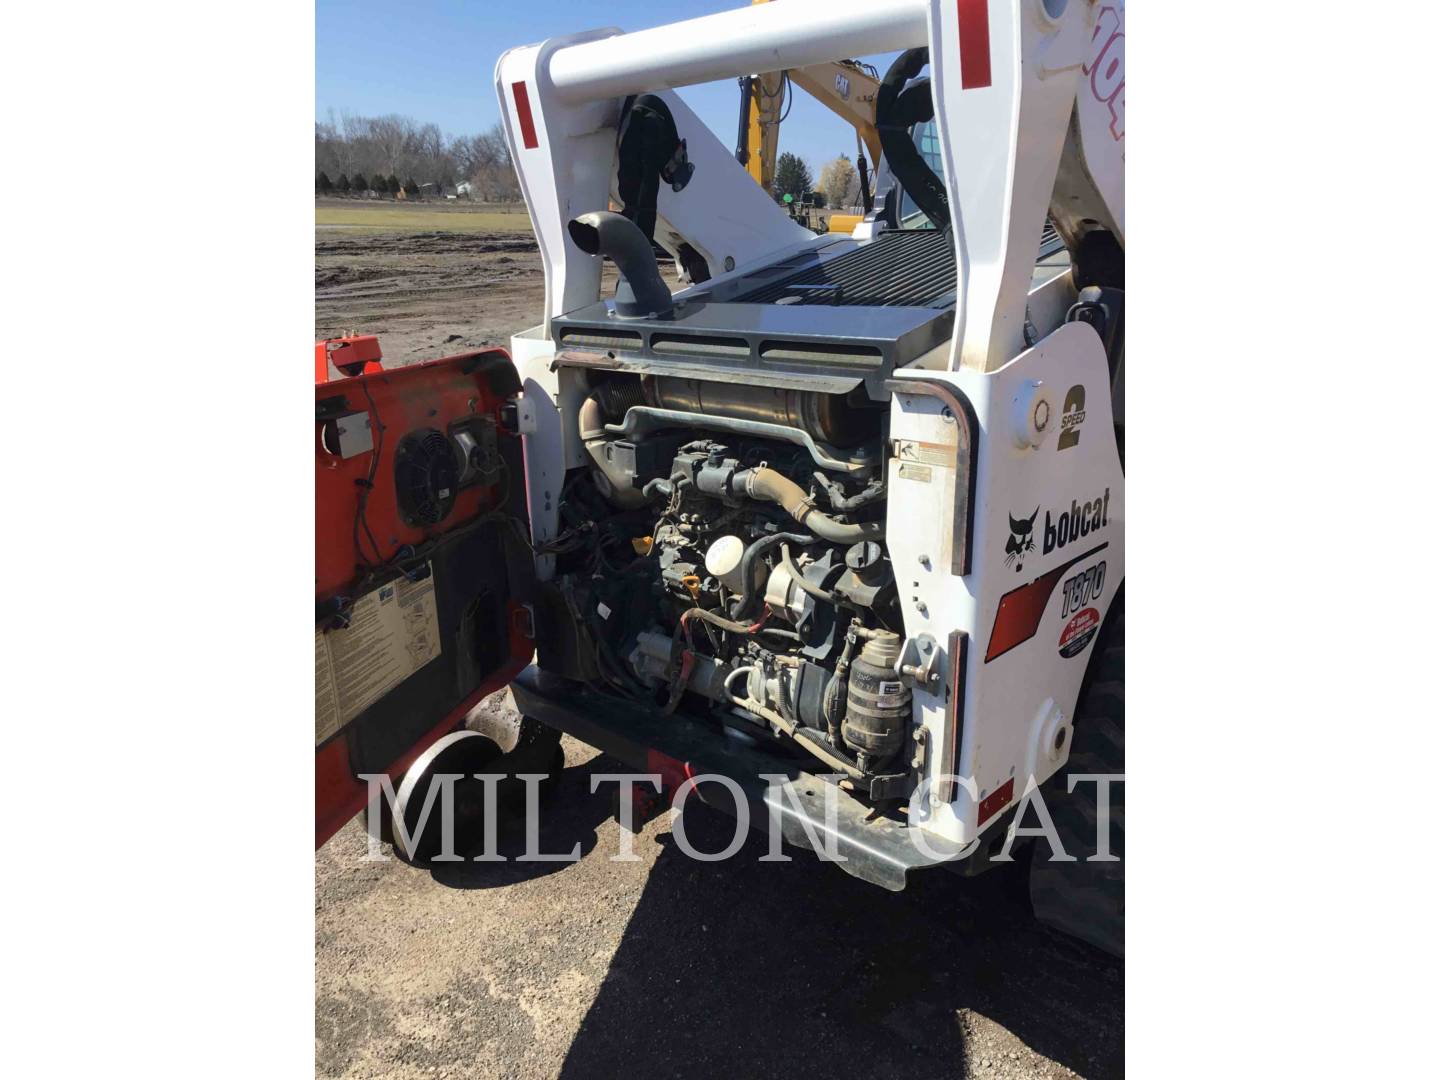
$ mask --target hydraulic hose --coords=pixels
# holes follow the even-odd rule
[[[919,74],[930,58],[928,46],[905,51],[894,61],[882,80],[875,102],[876,125],[886,161],[903,189],[938,230],[951,226],[948,192],[943,181],[933,170],[914,144],[912,133],[915,124],[933,119],[934,109],[930,79],[919,80],[907,87],[907,82]]]
[[[753,665],[734,669],[724,680],[724,692],[732,703],[769,721],[785,734],[791,737],[797,745],[833,768],[854,780],[864,780],[865,772],[824,741],[822,737],[760,702],[754,701],[747,696],[743,698],[736,697],[732,683],[741,673],[747,676],[757,668]]]
[[[853,496],[845,496],[842,488],[819,471],[815,471],[812,475],[817,484],[826,494],[830,501],[832,511],[848,512],[881,500],[885,497],[886,491],[883,481],[873,481],[864,489]]]
[[[792,736],[798,744],[826,763],[855,780],[864,780],[865,771],[857,765],[849,761],[833,747],[823,742],[820,736],[805,728],[797,728]]]
[[[838,544],[853,544],[861,541],[883,539],[884,532],[883,525],[877,522],[843,524],[816,509],[799,486],[777,471],[766,467],[748,469],[734,475],[733,486],[753,498],[778,504],[802,526],[809,529],[822,539]]]

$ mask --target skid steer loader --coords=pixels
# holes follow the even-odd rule
[[[1007,829],[1038,787],[1072,862],[1052,861],[1044,839],[1032,845],[1031,892],[1039,916],[1114,952],[1122,948],[1124,479],[1123,475],[1124,3],[1107,0],[831,0],[821,21],[798,1],[760,5],[644,31],[594,30],[504,52],[495,73],[504,126],[544,263],[545,308],[537,324],[500,349],[389,371],[369,338],[324,342],[317,351],[317,844],[363,807],[369,774],[398,782],[393,814],[411,824],[435,772],[546,770],[565,731],[658,778],[667,796],[698,774],[729,777],[733,790],[700,796],[734,813],[737,790],[758,829],[778,819],[786,840],[838,856],[838,868],[892,890],[933,865],[974,873],[1006,860]],[[875,104],[883,152],[872,209],[850,234],[815,235],[791,221],[674,93],[676,87],[894,51]],[[507,732],[460,727],[479,698],[509,683],[524,719]],[[684,287],[673,293],[656,266],[656,246],[672,254]],[[610,258],[621,274],[614,296],[601,296],[601,264]]]

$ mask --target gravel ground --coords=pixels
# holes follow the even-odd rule
[[[967,881],[943,871],[920,875],[904,893],[890,894],[796,850],[790,863],[760,863],[765,838],[755,833],[734,859],[700,864],[677,850],[668,812],[648,823],[634,843],[638,862],[614,862],[620,827],[610,815],[610,786],[590,794],[591,774],[624,770],[621,764],[566,736],[566,768],[542,815],[541,851],[559,852],[581,843],[582,857],[575,863],[473,863],[425,872],[397,862],[367,863],[361,823],[352,822],[316,854],[316,1073],[325,1077],[809,1076],[854,1074],[1001,1077],[1105,1077],[1123,1075],[1123,970],[1118,961],[1034,923],[1000,871]],[[696,802],[686,812],[687,837],[700,850],[720,851],[732,837],[732,820]],[[523,838],[502,828],[501,851],[519,853]],[[504,693],[481,708],[513,709]]]
[[[919,875],[904,893],[890,894],[796,851],[792,863],[759,863],[766,842],[757,833],[731,861],[711,865],[686,858],[675,845],[668,813],[649,823],[634,841],[639,862],[612,863],[621,830],[610,814],[610,785],[591,795],[589,776],[625,767],[566,736],[566,768],[544,812],[541,851],[583,850],[578,863],[473,863],[434,871],[362,861],[367,845],[358,820],[341,831],[316,856],[316,1064],[322,1077],[847,1076],[1106,1077],[1123,1075],[1123,967],[1118,961],[1039,925],[1001,870],[969,881],[941,871]],[[495,343],[533,323],[544,302],[540,258],[528,236],[317,230],[317,339],[344,328],[379,334],[387,362],[408,362]],[[721,850],[733,834],[731,820],[696,802],[686,811],[687,836],[700,850]],[[521,851],[521,839],[502,830],[502,850]],[[482,709],[513,709],[506,694],[489,699]]]

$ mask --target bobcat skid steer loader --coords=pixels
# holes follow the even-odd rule
[[[500,350],[389,372],[338,342],[317,373],[322,549],[332,552],[317,588],[317,673],[324,671],[319,841],[363,804],[362,773],[386,772],[400,783],[394,812],[411,821],[431,774],[499,760],[504,769],[547,768],[564,731],[654,775],[667,795],[699,773],[729,777],[731,790],[698,794],[732,813],[743,794],[753,826],[837,858],[838,868],[895,891],[917,870],[941,864],[977,873],[1008,853],[1007,828],[1037,789],[1072,862],[1053,862],[1044,839],[1032,844],[1031,893],[1039,916],[1114,952],[1122,949],[1124,479],[1123,475],[1124,3],[1109,0],[831,0],[822,21],[802,2],[765,4],[631,34],[601,29],[506,51],[495,68],[501,115],[546,269],[543,318]],[[795,224],[673,92],[679,86],[894,51],[875,109],[884,151],[873,209],[851,234],[815,235]],[[516,731],[483,734],[456,730],[470,704],[508,681],[524,719]],[[683,287],[673,295],[656,266],[656,246],[672,255]],[[614,296],[600,295],[604,258],[621,273]]]

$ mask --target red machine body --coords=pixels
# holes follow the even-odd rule
[[[316,344],[316,480],[315,567],[317,680],[316,847],[365,806],[368,786],[358,776],[386,772],[396,781],[413,760],[438,738],[458,727],[481,698],[507,685],[529,663],[535,645],[527,574],[533,574],[524,515],[524,471],[520,437],[506,428],[501,410],[520,390],[515,368],[504,350],[486,350],[388,370],[381,365],[378,343],[374,337],[355,337]],[[401,503],[413,471],[402,455],[423,436],[451,439],[461,429],[481,432],[494,442],[482,479],[459,485],[439,520],[419,519]],[[407,614],[423,649],[409,658],[417,667],[402,678],[382,670],[387,653],[381,648],[363,649],[376,624],[364,614],[394,596],[424,595]],[[322,698],[328,695],[329,721],[322,726]],[[389,655],[407,659],[397,646]],[[369,702],[353,716],[356,702]]]
[[[355,335],[316,342],[316,384],[338,378],[383,370],[381,350],[377,336],[372,335]]]

